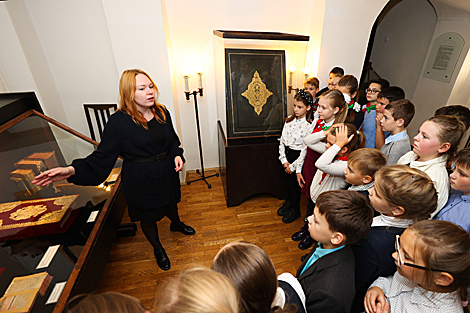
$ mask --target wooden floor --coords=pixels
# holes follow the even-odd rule
[[[115,242],[104,271],[97,292],[116,291],[131,295],[141,300],[144,306],[151,310],[153,306],[155,291],[159,286],[178,273],[183,268],[189,264],[198,264],[210,267],[213,259],[219,249],[229,242],[237,240],[243,240],[256,244],[265,250],[271,258],[278,273],[289,272],[294,274],[301,263],[299,258],[307,252],[298,249],[297,242],[291,241],[290,236],[303,225],[303,217],[290,224],[284,224],[276,212],[282,201],[272,196],[262,195],[253,197],[236,207],[227,208],[220,177],[212,177],[208,179],[213,188],[209,190],[205,182],[195,182],[190,185],[182,185],[182,199],[179,208],[181,219],[196,229],[196,236],[185,236],[178,232],[170,232],[169,227],[170,221],[166,218],[158,223],[161,241],[171,261],[172,266],[169,271],[163,271],[157,266],[153,250],[139,227],[136,237],[118,238]],[[302,215],[305,216],[306,200],[303,196],[302,201]],[[123,222],[130,221],[126,213]],[[197,177],[189,175],[190,180]]]

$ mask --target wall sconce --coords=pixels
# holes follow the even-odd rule
[[[305,77],[304,81],[306,81],[309,77],[310,68],[307,66],[305,66],[303,70],[303,72]]]
[[[293,88],[293,75],[296,69],[296,66],[294,64],[290,64],[288,68],[289,74],[289,78],[288,93],[290,94],[292,92]]]

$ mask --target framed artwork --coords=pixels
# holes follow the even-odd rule
[[[226,98],[227,138],[246,137],[278,136],[281,134],[287,109],[285,69],[285,50],[280,50],[225,49]]]

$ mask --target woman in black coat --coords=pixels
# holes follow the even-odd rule
[[[123,191],[128,207],[129,215],[133,222],[140,221],[142,230],[148,240],[152,244],[158,265],[164,270],[169,270],[171,266],[170,261],[159,240],[157,222],[166,216],[171,220],[170,231],[179,231],[186,235],[194,235],[196,230],[180,221],[177,204],[181,197],[179,175],[184,163],[183,150],[180,146],[180,141],[174,130],[169,112],[164,106],[156,102],[158,89],[148,74],[141,70],[135,69],[125,71],[122,75],[120,81],[120,109],[110,117],[104,131],[102,140],[96,151],[84,159],[75,159],[70,166],[51,169],[37,176],[33,182],[38,185],[45,186],[55,181],[66,179],[72,183],[80,185],[99,185],[108,177],[119,155],[124,158],[121,176]]]

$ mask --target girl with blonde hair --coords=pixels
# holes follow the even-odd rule
[[[241,312],[239,304],[239,300],[238,293],[234,286],[228,278],[221,274],[202,266],[198,266],[181,271],[180,274],[164,285],[157,293],[154,311],[160,313],[178,313],[182,312],[189,313],[237,313]]]

